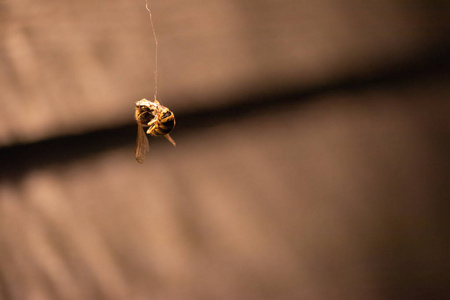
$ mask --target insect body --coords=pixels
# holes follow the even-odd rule
[[[150,101],[146,99],[143,99],[136,102],[135,117],[138,125],[138,129],[136,147],[136,159],[139,163],[143,163],[145,158],[145,153],[149,151],[149,146],[147,137],[144,130],[144,127],[148,127],[146,133],[152,136],[163,136],[171,142],[175,146],[177,145],[168,133],[175,127],[175,118],[173,113],[166,107],[161,105],[158,100]]]

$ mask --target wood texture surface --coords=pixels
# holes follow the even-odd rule
[[[153,43],[144,1],[32,1],[0,1],[0,165],[0,299],[159,299],[163,300],[234,299],[326,300],[331,299],[446,299],[450,294],[449,186],[450,120],[450,65],[447,53],[449,25],[447,1],[352,1],[348,0],[294,1],[151,1],[160,44],[160,100],[179,116],[173,135],[178,147],[174,148],[164,138],[150,138],[150,151],[143,166],[133,159],[136,128],[133,124],[133,101],[153,97]]]
[[[450,31],[445,1],[380,1],[320,0],[313,3],[293,0],[249,1],[214,0],[210,1],[153,1],[154,19],[159,41],[159,89],[161,102],[179,112],[194,111],[200,107],[217,107],[223,104],[251,99],[253,95],[288,89],[302,89],[314,85],[326,84],[344,77],[360,77],[392,68],[443,43]],[[60,1],[56,4],[39,1],[20,0],[0,2],[0,33],[2,38],[0,83],[2,88],[0,119],[0,145],[10,145],[20,142],[29,142],[71,133],[78,133],[132,122],[132,103],[142,98],[152,98],[154,87],[153,75],[154,47],[145,1]]]

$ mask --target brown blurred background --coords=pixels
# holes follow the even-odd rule
[[[178,144],[175,149],[164,139],[150,138],[150,151],[143,166],[134,160],[134,101],[154,97],[154,43],[144,0],[84,1],[2,0],[0,10],[0,299],[282,299],[448,299],[450,295],[449,183],[450,121],[450,2],[442,0],[321,0],[317,1],[267,0],[152,1],[151,6],[159,44],[159,100],[174,111],[178,124],[171,135]]]

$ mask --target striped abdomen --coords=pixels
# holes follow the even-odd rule
[[[168,108],[164,107],[159,111],[158,116],[158,118],[154,128],[152,132],[152,135],[165,135],[167,134],[174,128],[175,124],[175,119],[174,115]]]

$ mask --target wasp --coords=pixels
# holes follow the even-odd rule
[[[135,116],[138,127],[135,156],[137,161],[142,164],[145,158],[145,154],[149,151],[149,143],[146,134],[153,136],[163,136],[176,147],[176,142],[170,137],[169,132],[175,127],[175,118],[173,112],[166,107],[160,104],[158,100],[150,101],[145,98],[136,102]],[[145,133],[143,129],[148,127]]]

